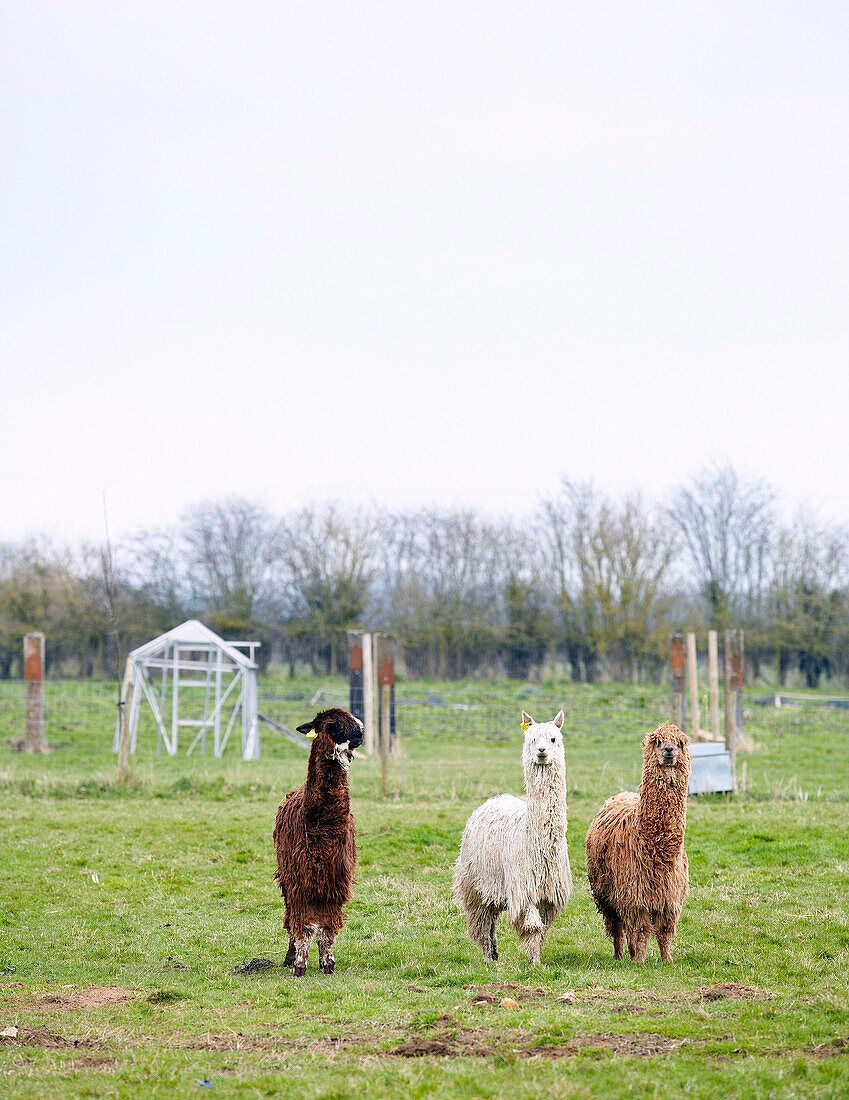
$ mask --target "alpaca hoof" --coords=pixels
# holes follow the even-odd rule
[[[497,949],[493,948],[491,956],[492,961],[497,961],[499,956],[498,957],[498,953]]]
[[[322,970],[325,975],[330,975],[334,974],[335,970],[335,962],[330,962],[322,965]]]
[[[293,971],[294,977],[301,977],[305,975],[306,971],[306,966],[295,965]]]

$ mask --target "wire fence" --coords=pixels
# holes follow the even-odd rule
[[[641,764],[639,742],[644,733],[669,719],[669,695],[660,688],[567,685],[558,693],[535,687],[486,682],[439,689],[402,683],[396,687],[396,721],[400,752],[390,763],[390,796],[399,799],[471,798],[521,786],[521,710],[542,722],[564,707],[567,763],[571,793],[609,794],[638,784]],[[749,695],[745,706],[743,749],[738,756],[738,786],[750,797],[849,799],[849,707],[814,697],[777,700]],[[21,681],[0,681],[0,778],[7,781],[29,776],[80,780],[113,772],[112,744],[117,714],[118,685],[93,681],[44,682],[44,733],[49,752],[34,757],[25,753],[25,684]],[[134,765],[176,781],[201,766],[210,773],[288,783],[301,782],[305,754],[268,726],[261,729],[261,760],[253,765],[240,762],[238,737],[232,741],[221,760],[212,759],[209,744],[185,756],[192,737],[187,733],[175,758],[158,751],[155,723],[142,709]],[[347,694],[337,684],[321,690],[260,680],[258,710],[289,730],[311,717],[319,707],[348,704]],[[360,791],[380,795],[379,763],[373,759],[361,764]]]

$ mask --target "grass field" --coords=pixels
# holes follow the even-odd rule
[[[542,969],[528,967],[509,928],[501,927],[499,963],[485,965],[470,944],[450,894],[450,875],[464,821],[484,796],[521,787],[519,728],[500,730],[496,739],[465,736],[458,728],[407,737],[390,776],[391,797],[381,800],[378,762],[356,760],[350,775],[361,853],[356,892],[336,950],[337,972],[327,979],[312,965],[301,981],[282,968],[281,903],[273,888],[272,824],[278,799],[303,778],[305,759],[296,749],[266,742],[263,761],[140,758],[129,789],[117,790],[108,751],[95,772],[69,755],[33,760],[0,748],[4,883],[0,911],[0,1030],[18,1028],[0,1042],[0,1092],[17,1097],[191,1096],[210,1086],[218,1096],[376,1097],[705,1096],[846,1096],[849,1088],[849,745],[834,735],[822,755],[809,737],[778,736],[751,755],[774,781],[753,783],[745,796],[690,800],[687,838],[692,877],[671,965],[661,966],[654,946],[646,966],[615,962],[586,888],[583,835],[602,798],[635,778],[641,729],[619,735],[608,753],[588,733],[567,738],[571,853],[577,891],[544,948]],[[276,964],[250,975],[235,972],[253,958]],[[500,1007],[506,995],[520,1007]]]

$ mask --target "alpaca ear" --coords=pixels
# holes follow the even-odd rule
[[[554,724],[558,729],[562,729],[563,724],[565,716],[562,708],[556,716],[554,720]]]
[[[299,733],[306,735],[313,731],[313,726],[312,722],[308,722],[298,726],[296,728]]]
[[[521,717],[521,726],[524,733],[530,725],[534,724],[533,718],[523,710]]]
[[[651,735],[650,733],[646,733],[646,734],[640,743],[642,748],[646,748],[648,747]]]

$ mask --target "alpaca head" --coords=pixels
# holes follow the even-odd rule
[[[562,731],[564,713],[562,708],[551,722],[536,723],[530,715],[522,710],[522,727],[524,731],[523,764],[526,774],[532,774],[537,769],[543,769],[554,765],[565,771],[565,758]]]
[[[334,760],[347,772],[353,757],[353,750],[363,743],[363,723],[350,713],[340,708],[332,708],[317,713],[314,719],[297,727],[298,732],[315,737],[316,742],[311,752],[323,754],[328,760]]]
[[[691,763],[691,755],[688,747],[691,739],[676,726],[670,723],[665,723],[654,731],[646,734],[642,742],[644,758],[644,772],[653,772],[662,776],[668,785],[677,785],[680,779],[686,782],[689,776]]]

